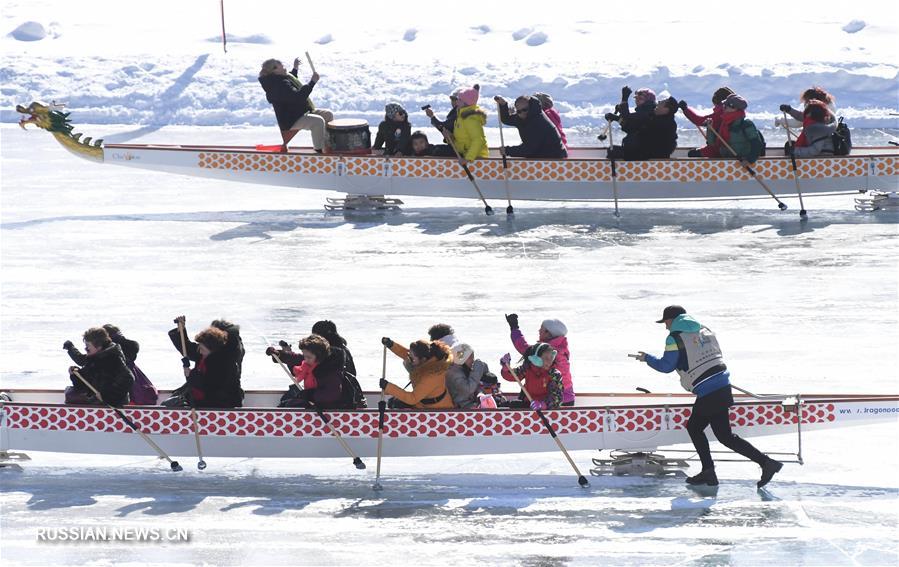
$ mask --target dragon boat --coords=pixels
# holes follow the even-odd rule
[[[143,434],[150,436],[169,456],[196,456],[195,435],[201,440],[203,455],[217,457],[329,458],[346,456],[343,442],[361,457],[373,457],[377,450],[379,409],[327,410],[320,415],[314,410],[276,407],[281,391],[247,391],[243,408],[196,410],[196,431],[191,409],[128,405],[121,410]],[[526,453],[556,451],[557,447],[537,413],[531,409],[498,409],[460,410],[387,410],[384,421],[383,454],[388,457]],[[19,451],[129,455],[153,454],[145,442],[109,407],[65,405],[63,390],[8,390],[0,398],[0,460]],[[686,425],[694,398],[691,394],[643,393],[578,394],[576,406],[544,411],[545,417],[569,450],[615,450],[634,451],[690,443]],[[736,404],[729,413],[734,431],[745,438],[862,425],[877,422],[895,422],[899,413],[899,395],[809,395],[775,396],[735,395]],[[339,444],[324,419],[341,435]],[[378,393],[368,392],[368,400],[377,399]],[[160,392],[160,401],[171,393]]]
[[[686,158],[687,149],[677,149],[672,158],[634,162],[611,161],[605,158],[605,148],[571,147],[568,159],[503,159],[498,149],[490,149],[490,157],[473,162],[469,170],[486,199],[548,201],[613,201],[633,201],[722,200],[770,197],[764,188],[783,198],[797,196],[797,182],[804,195],[867,193],[873,195],[895,192],[899,184],[899,147],[854,147],[851,155],[798,159],[795,179],[790,160],[779,148],[768,148],[767,155],[754,164],[753,175],[733,159]],[[268,146],[108,144],[74,133],[68,114],[51,105],[33,102],[27,106],[17,105],[23,129],[28,123],[48,131],[71,153],[92,161],[176,174],[257,184],[339,192],[349,195],[383,200],[384,195],[403,196],[471,198],[475,195],[466,172],[455,158],[320,154],[307,147],[281,152]]]

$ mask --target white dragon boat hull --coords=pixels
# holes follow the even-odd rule
[[[436,158],[319,155],[306,148],[283,153],[259,151],[249,147],[157,146],[113,144],[103,147],[103,162],[176,174],[259,184],[341,192],[354,195],[374,195],[471,198],[476,194],[459,163],[452,159]],[[469,167],[486,199],[506,200],[506,174],[511,200],[552,201],[612,201],[614,196],[610,161],[604,157],[605,149],[573,149],[568,160],[509,160],[505,174],[498,150],[491,150],[492,157],[471,163]],[[717,200],[758,197],[771,198],[736,160],[685,158],[686,150],[679,150],[673,159],[636,162],[616,162],[618,192],[620,201]],[[805,159],[798,162],[799,182],[804,195],[896,190],[899,185],[899,149],[867,148],[855,150],[851,156]],[[789,157],[761,157],[754,167],[758,177],[779,197],[797,196]]]
[[[473,162],[469,169],[486,199],[521,201],[609,201],[616,199],[622,201],[716,200],[770,198],[762,184],[779,197],[797,196],[796,175],[803,195],[896,191],[899,186],[899,147],[855,147],[851,155],[798,159],[796,173],[781,148],[768,148],[769,157],[760,158],[753,166],[755,178],[734,159],[686,158],[686,149],[678,149],[671,158],[636,162],[615,161],[615,173],[604,148],[571,148],[567,160],[508,159],[506,168],[497,149],[491,150],[490,157]],[[348,195],[371,196],[406,196],[472,198],[477,194],[461,165],[455,159],[430,157],[387,157],[371,155],[319,155],[310,148],[296,148],[284,153],[263,147],[196,145],[104,144],[74,133],[67,114],[52,106],[34,102],[27,106],[17,106],[23,128],[30,123],[50,132],[64,148],[84,159],[161,172],[256,184],[342,192]]]
[[[477,410],[387,411],[382,454],[390,457],[533,453],[559,450],[533,410]],[[9,390],[11,401],[0,406],[0,451],[35,451],[127,455],[153,454],[151,448],[107,407],[63,405],[61,390]],[[690,443],[685,427],[694,397],[680,394],[582,394],[575,407],[544,412],[568,450],[638,450]],[[347,456],[316,413],[310,410],[274,408],[279,392],[248,392],[244,408],[197,411],[203,456],[226,457],[330,458]],[[812,395],[773,400],[737,396],[730,414],[735,433],[748,438],[797,432],[799,425],[805,431],[860,425],[879,421],[896,422],[899,411],[899,395],[881,396]],[[197,455],[191,410],[147,406],[127,406],[124,412],[171,456]],[[326,415],[352,450],[362,457],[376,456],[379,411],[375,409],[327,411]],[[377,399],[378,393],[368,393],[369,400]]]

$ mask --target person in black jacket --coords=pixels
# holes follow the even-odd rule
[[[236,364],[239,372],[242,372],[242,362],[245,355],[245,349],[240,336],[240,327],[232,322],[222,319],[216,319],[211,322],[210,326],[224,331],[228,336],[226,344],[223,350],[224,353],[231,357]]]
[[[195,342],[186,339],[186,359],[195,363],[193,368],[185,367],[184,372],[186,383],[180,390],[184,393],[164,401],[162,405],[173,406],[184,405],[185,400],[198,408],[230,408],[242,406],[243,392],[241,385],[241,368],[239,360],[228,348],[229,337],[228,333],[218,328],[211,326],[196,335]],[[169,331],[169,337],[177,350],[181,351],[181,340],[180,331],[178,327]],[[185,320],[183,315],[174,320],[183,324]]]
[[[315,108],[309,97],[320,77],[317,73],[313,73],[308,84],[302,84],[297,77],[300,58],[296,58],[290,74],[278,59],[269,59],[263,62],[258,79],[266,94],[266,98],[273,106],[283,142],[282,152],[286,152],[288,144],[299,130],[306,129],[311,130],[313,147],[316,152],[322,152],[325,145],[327,123],[334,119],[330,111]]]
[[[355,376],[357,372],[351,352],[348,348],[346,339],[339,334],[335,323],[330,320],[320,320],[315,323],[312,328],[312,333],[320,336],[326,339],[332,348],[341,348],[345,352],[346,360],[346,370]]]
[[[407,112],[399,103],[388,103],[385,107],[385,118],[379,125],[373,149],[378,150],[386,146],[383,154],[389,156],[396,155],[411,155],[411,126]]]
[[[619,114],[608,113],[605,118],[611,121],[620,120],[622,129],[626,134],[620,146],[615,146],[609,149],[608,156],[615,159],[634,160],[662,159],[669,158],[676,147],[677,134],[674,116],[678,108],[677,99],[669,98],[656,105],[655,93],[649,89],[640,89],[635,94],[636,107],[631,113],[627,101],[631,91],[626,86],[622,90],[622,102],[615,107]]]
[[[522,144],[505,148],[506,155],[511,157],[559,159],[567,157],[567,152],[557,128],[544,113],[539,99],[533,96],[519,96],[515,102],[515,115],[510,115],[508,101],[497,95],[494,100],[499,103],[500,120],[504,124],[517,127]]]
[[[433,127],[443,134],[447,132],[452,134],[457,116],[458,106],[458,93],[463,89],[456,89],[449,97],[451,104],[451,109],[443,121],[439,120],[435,115],[429,104],[423,108]],[[431,145],[429,155],[440,157],[456,157],[452,148],[448,143],[444,135],[444,144]]]
[[[122,406],[129,402],[129,396],[134,380],[133,376],[128,367],[121,347],[113,342],[104,328],[90,328],[83,335],[86,354],[82,354],[70,341],[65,341],[63,346],[77,366],[70,367],[69,371],[73,389],[66,392],[66,400],[78,403],[100,403],[86,385],[74,375],[75,370],[98,391],[105,402],[114,406]]]
[[[140,348],[138,342],[126,338],[118,327],[112,324],[104,324],[102,329],[106,330],[109,337],[112,341],[120,346],[126,359],[126,362],[131,363],[135,362]]]

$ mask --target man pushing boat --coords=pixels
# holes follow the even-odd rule
[[[707,438],[704,431],[709,424],[718,441],[730,449],[757,463],[762,469],[761,479],[757,483],[758,488],[765,486],[784,465],[762,453],[747,441],[732,432],[729,417],[729,408],[734,405],[728,371],[715,334],[688,315],[682,306],[673,305],[665,308],[662,317],[657,323],[663,323],[670,332],[666,340],[664,356],[658,358],[641,351],[636,355],[629,355],[660,372],[669,373],[676,370],[685,389],[697,396],[687,423],[687,430],[702,463],[702,472],[686,479],[687,484],[717,486],[718,482]]]

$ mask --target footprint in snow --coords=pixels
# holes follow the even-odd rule
[[[848,23],[842,27],[842,30],[847,33],[852,34],[856,33],[860,31],[866,27],[866,22],[862,20],[853,20]]]
[[[410,28],[404,33],[403,38],[404,41],[410,42],[415,40],[417,36],[417,30],[413,28]]]
[[[469,29],[471,29],[478,32],[482,34],[486,34],[491,32],[492,31],[490,26],[486,25],[481,25],[479,26],[474,26]]]
[[[515,41],[519,41],[523,39],[533,32],[533,28],[525,27],[513,32],[512,36]]]
[[[314,42],[321,45],[323,45],[327,44],[335,40],[331,34],[326,34]]]
[[[526,40],[527,45],[532,46],[538,46],[544,44],[548,40],[548,36],[543,32],[537,32],[530,35]]]

